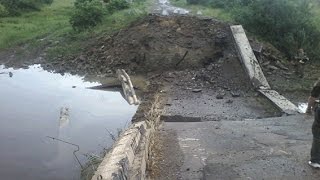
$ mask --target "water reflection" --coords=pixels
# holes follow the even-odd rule
[[[48,138],[45,136],[52,136],[81,146],[79,154],[91,153],[98,154],[103,150],[103,147],[110,146],[113,142],[108,134],[106,130],[107,129],[116,134],[116,129],[125,127],[128,123],[138,107],[128,105],[119,92],[115,92],[99,91],[86,88],[88,87],[97,86],[101,83],[93,82],[84,82],[83,78],[67,74],[63,76],[59,74],[55,74],[44,71],[38,64],[27,69],[5,69],[4,66],[0,66],[0,79],[0,96],[1,100],[0,107],[0,172],[1,178],[6,179],[79,179],[80,172],[80,168],[73,155],[74,147],[67,144],[58,142]],[[61,108],[68,108],[68,118],[61,127],[60,116]],[[82,154],[79,159],[83,163],[87,160]],[[13,73],[11,78],[9,72]]]

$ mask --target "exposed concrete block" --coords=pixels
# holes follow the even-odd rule
[[[259,89],[270,89],[270,86],[264,75],[262,70],[257,60],[251,47],[248,39],[242,26],[240,25],[235,25],[237,26],[232,26],[230,27],[236,44],[237,50],[241,60],[254,87],[258,88]]]
[[[261,93],[275,104],[280,110],[289,115],[296,114],[300,112],[298,107],[294,105],[294,104],[284,97],[277,92],[273,90],[257,90]]]
[[[274,90],[272,90],[267,80],[264,75],[262,70],[255,56],[251,47],[248,39],[242,26],[238,25],[236,26],[230,26],[237,47],[238,53],[246,71],[254,87],[261,93],[274,103],[280,110],[289,115],[293,114],[297,114],[300,110],[294,104]]]
[[[146,179],[146,172],[148,156],[148,151],[150,138],[151,130],[146,130],[141,140],[141,144],[145,144],[144,145],[139,147],[138,152],[135,157],[135,159],[132,168],[129,173],[129,179],[132,180],[142,180]]]

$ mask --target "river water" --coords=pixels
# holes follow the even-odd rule
[[[117,134],[117,129],[123,129],[128,125],[137,108],[136,106],[130,106],[118,92],[111,92],[87,89],[87,87],[99,85],[99,83],[93,82],[85,82],[82,77],[74,76],[67,74],[63,76],[45,71],[38,64],[25,69],[5,69],[4,66],[0,66],[0,157],[0,179],[17,180],[53,179],[60,180],[64,179],[68,180],[79,179],[81,167],[72,153],[77,147],[51,139],[46,136],[48,136],[60,139],[80,146],[80,151],[76,153],[82,165],[86,163],[87,159],[83,154],[91,154],[100,155],[104,148],[112,145],[113,141],[107,131],[107,128],[112,134]],[[60,120],[60,113],[61,109],[68,109],[67,118]]]

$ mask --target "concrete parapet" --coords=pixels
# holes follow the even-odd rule
[[[92,178],[92,180],[130,180],[128,179],[141,180],[146,179],[146,174],[147,164],[149,153],[149,148],[150,140],[160,120],[161,108],[161,100],[158,95],[151,95],[147,101],[142,102],[136,114],[133,119],[135,122],[126,130],[121,134],[119,139],[115,143],[112,149],[105,157]]]
[[[135,153],[139,145],[141,138],[144,134],[146,130],[146,122],[139,122],[132,125],[122,134],[120,138],[115,144],[113,148],[104,159],[98,168],[95,174],[92,178],[92,180],[110,180],[108,179],[117,180],[124,180],[128,179],[129,175],[129,169],[132,165],[135,157]]]

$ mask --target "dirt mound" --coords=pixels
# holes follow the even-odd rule
[[[211,19],[203,19],[197,17],[183,16],[174,16],[166,17],[154,15],[150,15],[142,19],[133,23],[127,28],[120,31],[109,37],[100,38],[96,44],[88,48],[83,53],[76,56],[67,58],[46,66],[45,68],[57,70],[59,72],[68,72],[81,74],[85,73],[92,74],[108,74],[113,72],[118,68],[124,68],[130,73],[142,73],[174,69],[195,68],[202,67],[222,57],[227,50],[231,50],[233,46],[228,24]]]

